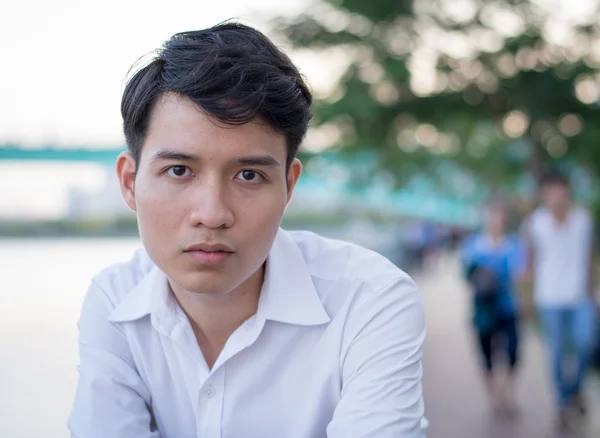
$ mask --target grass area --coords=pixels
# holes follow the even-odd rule
[[[23,221],[19,222],[11,221],[0,222],[0,236],[14,238],[32,238],[55,237],[109,237],[114,236],[118,237],[137,236],[137,225],[135,218],[131,219],[127,218],[118,218],[114,220],[91,219],[79,220],[55,220],[33,221]]]

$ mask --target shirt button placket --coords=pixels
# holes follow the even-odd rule
[[[215,390],[212,385],[209,384],[205,391],[205,393],[208,398],[212,398],[215,394]]]
[[[220,438],[222,433],[221,421],[222,415],[223,399],[224,389],[223,385],[224,381],[224,369],[220,368],[211,375],[205,383],[199,394],[197,429],[198,435],[200,437]]]

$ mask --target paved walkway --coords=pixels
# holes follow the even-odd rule
[[[600,438],[600,390],[598,386],[588,387],[588,392],[594,392],[595,397],[590,398],[590,411],[577,430],[570,434],[559,434],[555,431],[552,398],[546,366],[544,349],[540,338],[530,330],[524,330],[521,345],[521,371],[517,396],[521,409],[521,414],[512,420],[498,418],[491,413],[483,387],[478,366],[478,355],[471,336],[468,313],[468,292],[460,278],[457,261],[450,257],[443,257],[436,268],[432,268],[426,274],[414,276],[422,294],[427,313],[428,333],[424,356],[424,393],[427,417],[429,422],[428,438],[526,438],[567,437]]]

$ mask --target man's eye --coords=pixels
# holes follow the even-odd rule
[[[170,176],[178,178],[184,177],[189,175],[190,171],[186,166],[178,165],[174,166],[171,166],[171,167],[167,169],[167,174]]]
[[[239,178],[247,182],[258,182],[263,177],[258,172],[251,170],[242,170],[244,171],[239,172],[237,176]]]

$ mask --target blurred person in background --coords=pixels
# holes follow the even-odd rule
[[[558,406],[558,425],[562,428],[569,426],[571,407],[583,415],[587,411],[582,391],[582,383],[592,356],[596,339],[595,269],[593,220],[589,212],[574,203],[568,179],[560,173],[552,172],[543,177],[540,188],[541,204],[524,223],[524,234],[528,245],[529,259],[528,277],[533,281],[533,297],[535,306],[544,331],[550,358],[550,368]],[[573,353],[572,357],[575,361],[574,373],[566,373],[565,360],[570,349]]]
[[[484,382],[490,401],[495,412],[505,414],[514,414],[518,411],[515,396],[515,382],[518,363],[519,333],[518,313],[519,309],[516,282],[524,270],[525,251],[523,243],[519,237],[508,232],[509,206],[503,199],[495,199],[488,204],[484,211],[484,229],[466,238],[460,249],[460,256],[466,276],[473,294],[472,299],[473,322],[484,369]],[[501,350],[504,354],[508,367],[507,373],[499,373],[496,353]]]
[[[419,270],[428,270],[435,267],[440,252],[443,244],[443,240],[440,227],[428,220],[417,220],[409,229],[409,250],[415,266]]]
[[[279,438],[423,438],[425,428],[421,360],[426,324],[420,297],[411,278],[379,254],[348,243],[326,239],[310,232],[287,232],[279,226],[303,167],[295,156],[310,121],[312,96],[294,63],[260,32],[242,24],[226,23],[208,29],[177,34],[168,40],[153,60],[134,75],[125,88],[121,107],[128,150],[118,157],[117,170],[123,198],[136,215],[143,247],[129,262],[113,265],[94,277],[86,294],[79,322],[79,381],[68,425],[73,438],[244,437]]]

